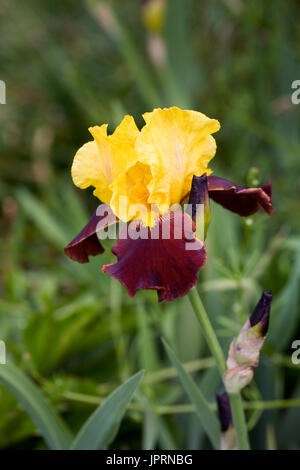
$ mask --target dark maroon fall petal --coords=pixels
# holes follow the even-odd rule
[[[116,245],[112,248],[112,252],[116,255],[119,260],[115,263],[103,266],[102,271],[106,272],[124,284],[130,296],[134,296],[138,289],[153,289],[157,290],[159,301],[170,301],[178,297],[184,296],[196,284],[199,270],[205,264],[206,256],[204,244],[194,236],[193,230],[194,226],[190,216],[179,211],[165,215],[159,218],[154,228],[144,227],[139,223],[134,231],[131,224],[127,225],[121,233]],[[140,238],[132,239],[132,232],[138,233]],[[170,226],[169,235],[166,239],[168,232]]]
[[[221,205],[225,208],[242,216],[249,216],[257,212],[260,206],[269,214],[272,214],[274,209],[272,205],[271,198],[272,194],[271,189],[271,185],[267,184],[258,188],[249,188],[238,185],[230,181],[210,174],[207,178],[209,194],[210,198]]]
[[[99,206],[87,224],[82,230],[64,249],[66,255],[73,260],[81,263],[85,263],[89,261],[89,256],[95,256],[104,252],[104,250],[98,239],[96,232],[109,226],[117,222],[118,220],[112,211],[109,205],[104,205]]]

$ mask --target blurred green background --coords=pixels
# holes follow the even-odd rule
[[[125,113],[132,114],[141,127],[143,113],[154,108],[173,105],[198,110],[221,121],[222,129],[216,135],[218,150],[212,165],[214,173],[246,185],[251,167],[259,168],[261,183],[272,182],[276,211],[270,218],[262,212],[245,221],[212,203],[212,220],[207,241],[208,261],[200,276],[199,291],[225,349],[257,302],[262,290],[272,289],[274,297],[269,335],[254,382],[244,391],[244,400],[259,404],[246,410],[252,446],[256,449],[300,449],[300,367],[291,362],[291,343],[300,337],[299,294],[300,278],[300,106],[291,104],[292,82],[300,77],[300,4],[295,0],[201,0],[169,0],[155,5],[137,0],[91,1],[30,1],[3,0],[1,4],[0,79],[7,83],[6,105],[0,105],[0,170],[1,224],[0,337],[7,345],[7,359],[28,373],[46,394],[75,432],[105,396],[137,370],[145,368],[145,377],[136,400],[140,407],[130,407],[111,448],[120,449],[201,449],[210,447],[198,418],[190,411],[187,398],[161,346],[161,335],[168,340],[211,402],[223,388],[187,298],[158,306],[155,292],[140,292],[132,300],[121,285],[100,271],[102,264],[113,261],[109,250],[86,265],[76,264],[65,257],[63,247],[78,233],[98,204],[91,190],[80,191],[71,184],[70,168],[75,151],[90,138],[87,126],[108,123],[111,132]],[[44,449],[45,444],[31,420],[12,395],[0,385],[0,449]]]

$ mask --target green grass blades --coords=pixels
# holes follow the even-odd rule
[[[12,393],[29,415],[43,436],[50,449],[55,450],[62,450],[68,448],[72,440],[72,436],[70,431],[40,390],[36,387],[32,381],[28,378],[15,366],[11,364],[0,365],[0,383]]]
[[[82,427],[71,446],[71,450],[102,450],[107,448],[114,438],[116,434],[123,416],[130,401],[140,382],[143,375],[143,371],[141,371],[134,375],[112,393],[108,397],[103,404],[99,406]]]
[[[177,371],[180,381],[191,401],[195,406],[202,425],[215,449],[220,449],[220,430],[218,421],[214,413],[210,408],[209,404],[200,390],[190,375],[185,370],[173,351],[163,338],[162,340],[165,348],[170,360]]]

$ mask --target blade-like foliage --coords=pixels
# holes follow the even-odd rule
[[[0,367],[0,383],[10,391],[21,404],[42,434],[49,447],[54,450],[63,450],[68,448],[72,440],[72,434],[43,394],[31,380],[27,377],[15,366],[11,364],[2,364]]]
[[[201,421],[201,423],[207,434],[214,448],[218,449],[220,446],[220,432],[218,420],[212,410],[210,409],[209,404],[200,390],[190,375],[185,370],[173,351],[164,339],[163,343],[170,360],[177,371],[180,381],[191,401],[194,405],[197,413]]]
[[[106,449],[115,436],[123,416],[132,397],[138,386],[143,375],[143,371],[140,371],[129,379],[112,393],[108,397],[103,404],[99,406],[82,427],[72,444],[70,449],[77,450],[89,450]]]

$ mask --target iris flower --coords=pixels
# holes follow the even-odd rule
[[[208,222],[209,198],[241,216],[253,215],[261,206],[267,213],[272,214],[271,191],[270,184],[257,188],[248,188],[211,174],[208,164],[216,152],[216,143],[212,134],[220,129],[219,122],[199,112],[172,107],[165,109],[157,109],[144,114],[145,125],[139,130],[131,116],[126,115],[113,134],[107,135],[107,124],[88,128],[94,140],[83,145],[75,155],[71,171],[74,184],[80,188],[94,187],[94,194],[102,203],[84,228],[65,248],[66,255],[80,263],[88,262],[90,256],[101,254],[104,250],[96,233],[117,222],[123,222],[124,226],[112,251],[117,258],[116,262],[103,266],[102,270],[120,281],[127,289],[129,295],[133,297],[138,289],[156,289],[159,301],[169,301],[185,295],[196,284],[199,271],[206,261],[205,242],[196,235],[197,204],[203,204],[205,217]],[[191,204],[192,209],[189,213],[181,211],[181,206],[187,202]],[[170,227],[168,237],[164,236],[164,226]],[[136,235],[131,236],[130,230]]]

